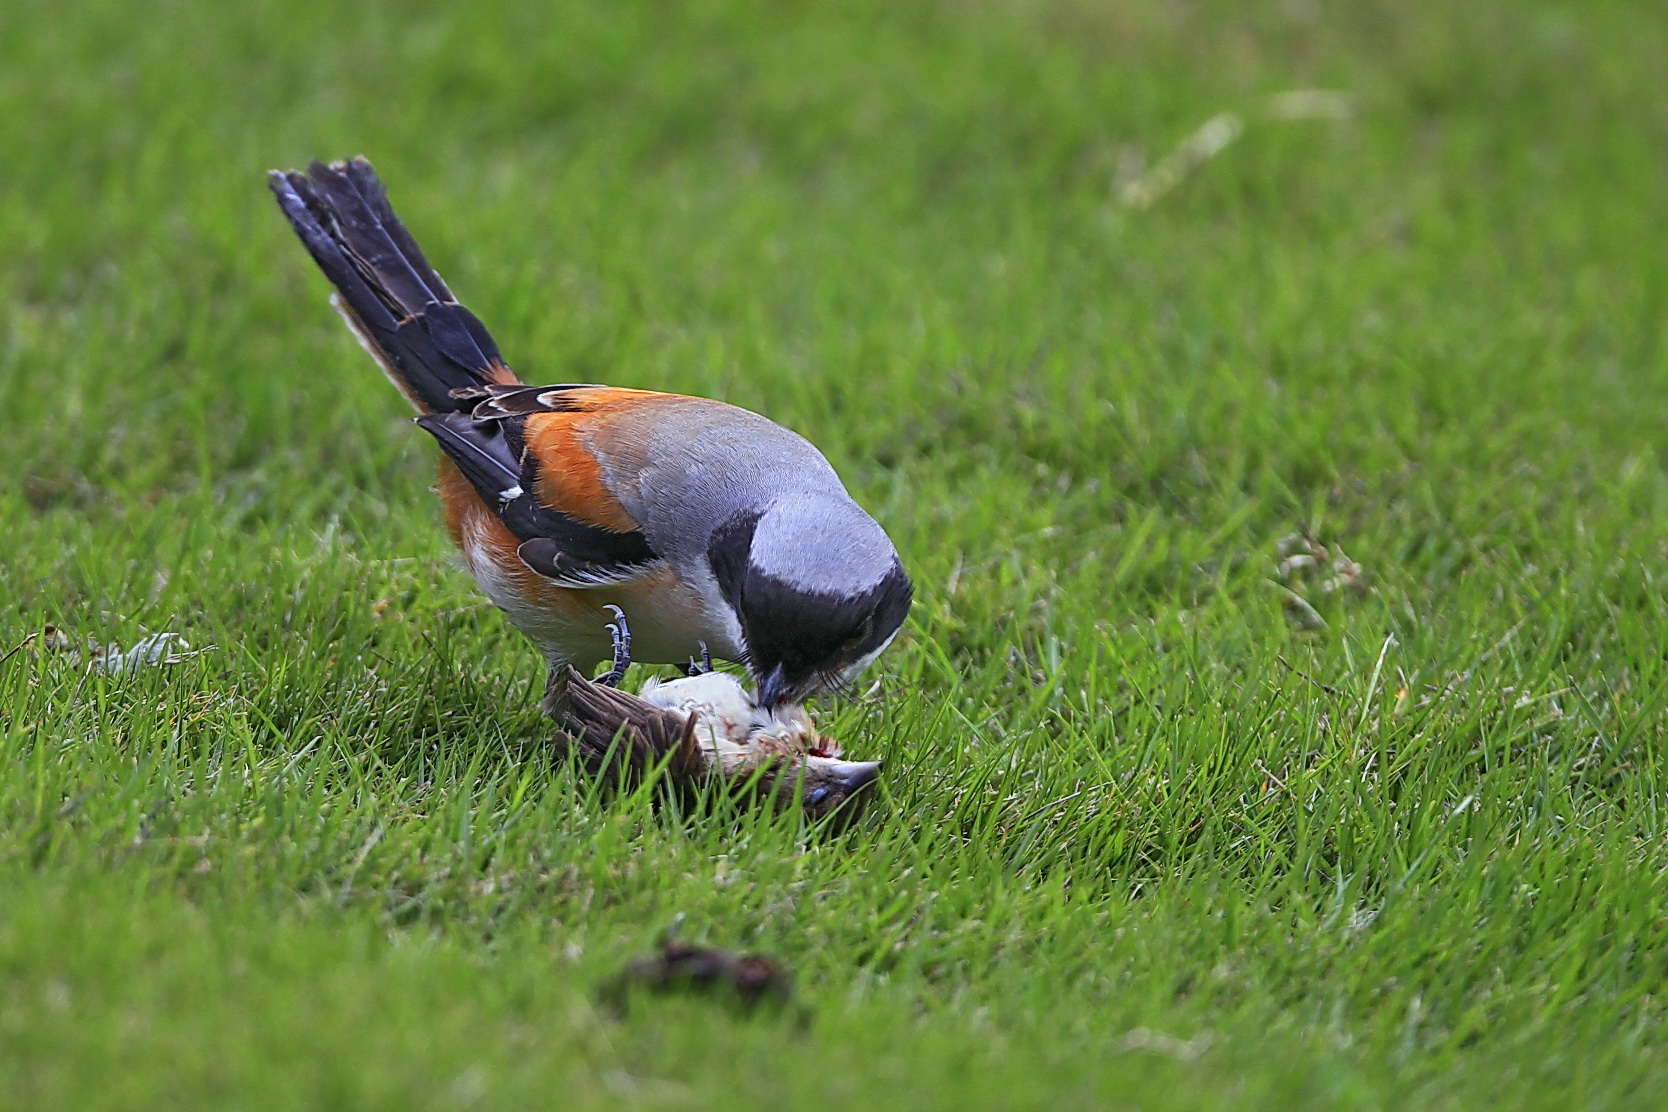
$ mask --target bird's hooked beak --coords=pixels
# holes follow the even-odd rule
[[[788,686],[782,664],[778,663],[764,676],[759,685],[758,704],[767,712],[773,711],[785,698]]]
[[[831,760],[828,766],[830,772],[838,779],[848,792],[856,791],[877,779],[882,767],[883,761],[856,762],[837,760]]]

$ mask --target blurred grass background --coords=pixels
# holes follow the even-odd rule
[[[0,1099],[17,1108],[368,1107],[1660,1107],[1664,1096],[1663,557],[1668,536],[1664,335],[1668,16],[1645,4],[1128,2],[237,4],[12,1],[0,37],[0,656]],[[536,662],[450,561],[431,498],[433,448],[324,305],[325,287],[271,205],[262,171],[356,152],[372,157],[418,240],[528,381],[601,381],[725,397],[810,435],[897,538],[919,586],[916,613],[870,697],[823,709],[855,754],[888,758],[886,796],[839,841],[763,815],[678,816],[590,797],[542,743]],[[610,1017],[592,990],[679,914],[687,936],[777,953],[798,971],[810,1029],[677,1001]],[[206,653],[173,666],[113,676],[29,637],[50,622],[78,646],[175,631]],[[1361,562],[1370,593],[1291,575],[1312,620],[1277,586],[1281,539],[1303,529]],[[1145,208],[1124,203],[1125,188],[1222,112],[1244,132]],[[1279,110],[1292,90],[1334,91],[1308,119]]]

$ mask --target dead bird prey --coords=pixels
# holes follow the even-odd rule
[[[558,718],[562,733],[593,774],[637,775],[665,759],[672,784],[684,789],[712,777],[768,795],[779,805],[791,806],[797,798],[806,813],[815,818],[834,812],[877,778],[882,762],[843,761],[837,742],[817,732],[804,708],[782,702],[767,710],[731,674],[707,669],[672,681],[649,680],[638,697],[613,687],[625,673],[631,640],[622,615],[617,615],[614,668],[597,682],[569,669],[569,701]]]

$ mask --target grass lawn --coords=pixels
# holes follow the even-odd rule
[[[1668,813],[1668,599],[1668,101],[1661,95],[1668,13],[1643,3],[971,0],[541,4],[11,0],[0,49],[0,1106],[17,1109],[1028,1108],[1658,1108],[1668,1101]],[[647,795],[599,801],[548,748],[538,661],[452,561],[429,487],[437,451],[324,304],[327,288],[270,202],[262,171],[355,152],[371,156],[427,253],[530,382],[600,381],[724,397],[808,434],[897,540],[918,586],[915,614],[866,694],[820,708],[853,756],[886,758],[884,791],[855,829],[837,839],[766,813],[658,813]],[[596,989],[676,920],[685,938],[776,954],[794,969],[808,1025],[677,998],[610,1013]],[[201,655],[122,673],[90,666],[87,647],[178,633]],[[1362,570],[1280,565],[1302,529]]]

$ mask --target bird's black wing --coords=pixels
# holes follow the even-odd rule
[[[659,558],[641,531],[611,531],[585,523],[541,503],[536,496],[537,465],[532,453],[527,452],[523,435],[524,418],[477,420],[465,413],[451,412],[421,415],[415,421],[434,436],[445,453],[520,543],[519,553],[530,568],[563,586],[579,588],[605,586],[638,577],[657,563]]]

